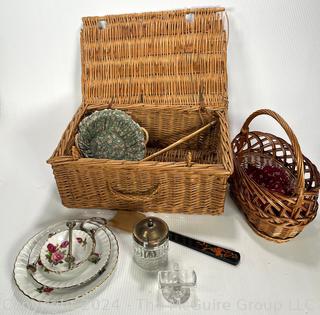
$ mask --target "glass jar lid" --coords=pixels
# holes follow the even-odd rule
[[[148,217],[138,222],[135,226],[133,232],[133,237],[136,242],[141,245],[148,248],[152,248],[160,245],[164,243],[168,238],[169,230],[168,226],[165,221],[159,218],[155,217]]]

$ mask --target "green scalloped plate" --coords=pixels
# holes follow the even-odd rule
[[[144,133],[140,125],[133,120],[130,116],[121,110],[113,109],[105,109],[100,111],[96,111],[82,120],[79,125],[79,130],[76,139],[76,144],[81,153],[85,157],[102,159],[125,160],[142,160],[145,156],[146,148],[145,144]]]

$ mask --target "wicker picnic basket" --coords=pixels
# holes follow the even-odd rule
[[[263,109],[255,112],[248,117],[239,133],[232,142],[234,157],[234,173],[230,178],[230,189],[231,195],[244,214],[249,224],[256,233],[268,240],[280,243],[288,241],[300,233],[306,225],[314,219],[317,213],[320,182],[320,176],[316,166],[311,163],[309,159],[302,155],[300,147],[296,137],[286,122],[276,113],[270,110]],[[260,169],[267,165],[282,169],[290,178],[292,185],[292,193],[289,195],[271,191],[259,184],[247,174],[247,170],[250,165]],[[257,131],[249,131],[249,125],[252,120],[259,115],[268,115],[274,118],[285,130],[290,140],[291,145],[284,140],[271,134]]]
[[[219,214],[223,213],[228,178],[233,170],[227,118],[227,79],[226,62],[227,40],[227,22],[224,8],[211,8],[96,17],[84,17],[81,35],[82,88],[83,102],[66,129],[58,146],[48,161],[52,166],[61,199],[65,206],[77,208],[100,208],[164,212],[178,212],[212,214]],[[75,138],[80,120],[96,110],[101,110],[107,108],[119,109],[125,111],[149,133],[149,141],[147,147],[147,161],[131,161],[83,158],[75,146]],[[196,132],[208,123],[211,127],[160,155],[153,154],[185,137]]]

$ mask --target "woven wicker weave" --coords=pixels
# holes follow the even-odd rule
[[[320,176],[316,167],[307,158],[302,155],[300,147],[296,137],[286,122],[277,114],[270,110],[259,110],[249,116],[242,128],[240,133],[235,138],[232,143],[234,154],[235,173],[230,178],[231,183],[230,187],[231,195],[245,215],[249,224],[255,232],[266,239],[280,243],[288,241],[300,233],[306,225],[314,219],[317,213],[320,182]],[[246,170],[249,164],[261,169],[265,165],[280,167],[289,173],[294,183],[294,194],[288,196],[268,190],[257,183],[247,174]],[[282,139],[271,134],[255,131],[249,132],[249,124],[255,117],[260,115],[269,115],[279,122],[286,132],[291,142],[292,146]]]
[[[83,102],[64,133],[58,146],[50,160],[63,204],[69,207],[122,209],[129,210],[220,214],[223,212],[227,180],[233,169],[226,114],[227,110],[227,83],[226,60],[227,36],[225,11],[221,8],[211,8],[83,18],[83,29],[81,34],[82,84]],[[186,142],[148,161],[133,162],[82,158],[76,148],[74,139],[80,120],[91,112],[105,108],[116,108],[126,111],[136,121],[150,133],[147,151],[148,156],[194,132],[210,122],[214,122],[210,128]]]

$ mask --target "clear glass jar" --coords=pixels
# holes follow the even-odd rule
[[[138,222],[134,228],[133,235],[133,253],[134,261],[142,268],[149,271],[157,271],[161,269],[167,265],[168,260],[169,238],[169,230],[167,224],[162,220],[156,217],[149,217]]]

